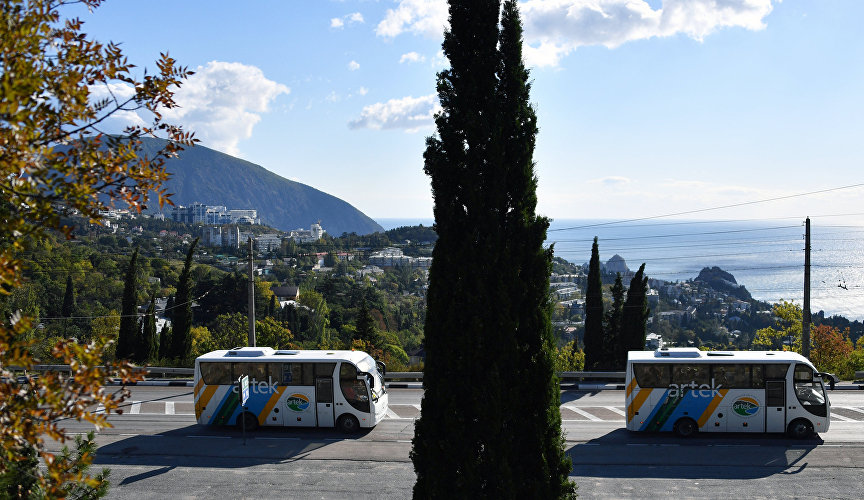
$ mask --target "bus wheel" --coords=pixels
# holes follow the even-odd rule
[[[797,439],[804,439],[812,436],[814,432],[812,424],[808,421],[804,419],[796,419],[789,424],[787,431],[788,436]]]
[[[255,431],[258,427],[258,418],[253,414],[248,412],[244,412],[238,417],[237,421],[237,425],[238,429],[242,430],[245,422],[245,431]]]
[[[338,429],[344,433],[353,433],[358,431],[360,427],[357,418],[349,414],[345,414],[340,417],[337,422]]]
[[[682,418],[677,421],[674,427],[674,432],[679,436],[684,438],[689,437],[693,435],[698,431],[698,427],[695,421],[689,418]]]

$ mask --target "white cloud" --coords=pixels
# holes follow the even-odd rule
[[[239,155],[238,141],[251,137],[254,126],[260,119],[261,114],[269,111],[269,105],[278,95],[290,93],[290,89],[284,85],[267,79],[259,68],[239,63],[212,61],[205,66],[199,66],[191,76],[175,91],[174,100],[178,107],[161,110],[166,123],[182,125],[185,130],[194,132],[204,145],[232,155]],[[119,111],[100,124],[105,132],[119,133],[128,125],[144,125],[152,119],[145,111]],[[89,88],[91,100],[98,100],[115,95],[119,101],[134,95],[134,89],[124,82],[107,86],[93,86]]]
[[[414,51],[408,53],[402,54],[399,61],[400,64],[407,62],[413,63],[416,62],[421,62],[425,61],[425,57]]]
[[[193,131],[204,145],[235,155],[239,153],[237,145],[240,140],[251,137],[254,125],[260,120],[260,114],[267,112],[272,101],[281,94],[288,94],[291,90],[286,86],[267,79],[259,68],[239,63],[212,61],[205,66],[199,66],[175,94],[175,100],[181,107],[165,111],[164,115],[169,122],[176,122]]]
[[[364,19],[361,13],[355,12],[356,13],[351,13],[344,16],[335,18],[331,18],[330,23],[330,27],[336,29],[340,29],[344,28],[345,24],[349,24],[364,23]]]
[[[765,27],[763,20],[772,10],[772,0],[664,0],[661,8],[654,10],[646,0],[527,0],[520,5],[525,25],[526,39],[532,50],[526,50],[526,59],[529,64],[540,66],[556,65],[561,57],[581,46],[598,45],[614,48],[631,41],[682,34],[700,41],[718,29],[729,27],[739,27],[751,30],[759,30]]]
[[[397,9],[388,9],[384,19],[376,26],[376,35],[386,37],[394,37],[406,31],[430,37],[441,37],[448,18],[447,2],[443,0],[400,0]]]
[[[359,69],[360,67],[359,63],[353,60],[348,63],[348,69],[351,71],[355,71]]]
[[[601,178],[588,181],[592,183],[602,184],[606,186],[618,186],[628,184],[631,182],[631,179],[621,176],[609,176]]]
[[[660,8],[654,9],[647,0],[525,0],[519,3],[524,24],[526,44],[524,48],[527,63],[533,66],[555,66],[565,56],[580,46],[599,45],[614,48],[631,41],[682,34],[699,41],[719,29],[730,27],[758,30],[765,28],[764,18],[771,13],[774,4],[782,0],[663,0]],[[397,8],[389,9],[375,30],[378,35],[392,38],[406,32],[439,38],[447,21],[447,8],[445,0],[400,0]]]
[[[420,129],[434,124],[434,114],[441,109],[435,93],[426,96],[416,97],[406,97],[399,99],[392,99],[383,103],[377,103],[363,107],[360,118],[349,122],[349,128],[354,129],[368,128],[373,129],[403,129],[409,132],[414,132]]]
[[[357,94],[364,96],[368,93],[368,89],[364,87],[361,86],[357,91]]]

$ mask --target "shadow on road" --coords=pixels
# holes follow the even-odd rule
[[[348,435],[329,429],[297,429],[287,428],[259,429],[254,432],[247,432],[244,440],[243,432],[233,427],[203,426],[197,424],[157,434],[126,437],[99,447],[94,464],[101,465],[123,464],[128,465],[161,465],[165,468],[146,473],[152,476],[164,473],[177,466],[192,467],[219,467],[234,468],[271,463],[284,463],[313,456],[323,458],[350,458],[351,446],[368,446],[369,440],[360,442],[371,430],[367,429]],[[132,477],[125,481],[136,481],[147,477]]]
[[[685,439],[666,433],[639,433],[618,429],[603,436],[572,447],[566,451],[573,461],[573,475],[613,478],[693,479],[706,478],[729,479],[751,479],[767,477],[777,474],[797,474],[808,466],[807,455],[825,441],[818,437],[804,440],[792,440],[778,435],[751,435],[740,433],[714,434],[701,434]]]

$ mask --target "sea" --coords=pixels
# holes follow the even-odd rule
[[[671,281],[684,281],[695,278],[702,268],[716,266],[728,272],[757,299],[772,303],[787,300],[803,306],[805,257],[804,220],[786,218],[766,220],[615,220],[553,219],[548,232],[547,244],[554,244],[554,255],[576,264],[583,264],[589,260],[593,238],[597,236],[600,259],[604,262],[616,254],[623,258],[630,269],[635,270],[644,262],[648,277]],[[821,310],[828,316],[840,315],[852,320],[864,320],[864,225],[854,225],[829,218],[821,219],[813,218],[811,224],[811,310],[814,314]],[[431,227],[433,219],[377,219],[384,229],[422,224]]]

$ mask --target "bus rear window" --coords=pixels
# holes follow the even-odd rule
[[[199,362],[199,368],[202,380],[207,385],[229,385],[233,383],[231,375],[231,364],[224,362]]]
[[[633,370],[638,386],[644,388],[664,388],[669,386],[670,382],[670,368],[669,364],[659,364],[633,363]]]

